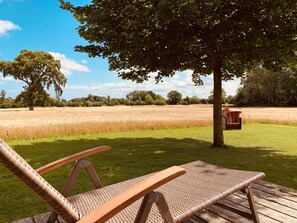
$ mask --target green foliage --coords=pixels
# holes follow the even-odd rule
[[[228,79],[234,76],[242,76],[245,68],[249,67],[257,61],[264,61],[264,65],[276,67],[296,59],[293,53],[296,49],[297,21],[295,1],[260,1],[256,0],[248,1],[200,1],[182,0],[176,1],[166,0],[162,1],[146,0],[140,3],[136,1],[107,1],[97,0],[88,5],[76,7],[70,4],[60,0],[62,8],[70,11],[81,24],[78,28],[78,34],[90,43],[86,46],[77,46],[75,50],[88,53],[92,57],[99,56],[108,57],[111,70],[117,70],[122,78],[135,80],[139,82],[149,79],[149,72],[157,72],[156,80],[160,81],[164,77],[172,76],[176,70],[193,70],[193,80],[197,83],[201,83],[200,75],[212,73],[215,59],[218,66],[222,69],[223,79]]]
[[[15,80],[20,80],[25,82],[24,90],[19,96],[19,100],[23,100],[29,106],[30,110],[33,110],[33,106],[46,103],[50,100],[50,96],[46,93],[45,89],[49,90],[49,88],[53,86],[57,97],[59,97],[62,93],[62,87],[65,86],[66,80],[64,76],[60,71],[61,66],[60,61],[54,59],[52,55],[46,52],[38,51],[22,50],[19,55],[15,58],[13,62],[7,61],[0,61],[0,71],[3,73],[4,77],[9,76],[13,76]]]
[[[200,99],[196,96],[191,97],[189,99],[189,103],[192,104],[199,104],[200,103]]]
[[[80,103],[76,101],[77,102],[68,102],[67,105],[69,107],[79,107],[82,105]]]
[[[92,107],[93,105],[94,104],[90,101],[85,101],[83,105],[86,107]]]
[[[235,97],[231,95],[228,95],[227,99],[226,97],[226,103],[230,104],[234,104],[235,102]]]
[[[136,102],[137,101],[130,101],[127,105],[133,106],[137,105]]]
[[[0,94],[0,103],[3,103],[5,101],[6,93],[3,89]]]
[[[223,89],[222,88],[222,93],[221,98],[222,102],[220,103],[224,104],[226,103],[227,97],[226,91]],[[209,104],[213,104],[214,100],[213,102],[214,96],[214,92],[213,89],[210,93],[209,97],[208,98],[208,102]]]
[[[168,102],[170,105],[174,105],[179,104],[182,100],[182,94],[180,92],[173,90],[175,91],[171,91],[167,94]]]
[[[208,104],[208,99],[202,99],[199,101],[203,104]]]
[[[12,108],[13,106],[11,102],[5,102],[0,104],[0,108]]]
[[[265,69],[262,65],[258,65],[252,69],[247,72],[245,78],[242,79],[242,87],[238,89],[237,93],[234,99],[235,104],[239,105],[266,106],[297,106],[297,68],[293,67],[289,68],[285,67],[280,71],[274,71]]]
[[[146,95],[150,95],[153,99],[154,101],[157,97],[157,96],[154,92],[150,91],[143,91],[139,90],[135,90],[133,91],[128,94],[127,94],[126,98],[133,101],[137,101],[137,100],[141,101],[145,101],[145,97]]]
[[[98,102],[94,102],[93,105],[95,107],[101,107],[102,105],[102,103]]]
[[[167,105],[166,100],[164,99],[158,99],[155,101],[155,105],[160,105],[158,106]]]
[[[120,105],[120,103],[118,99],[114,98],[113,97],[110,101],[114,104],[112,105]]]
[[[147,94],[145,97],[145,101],[147,105],[153,105],[154,104],[154,100],[151,95]]]
[[[65,107],[66,105],[66,103],[61,101],[57,101],[59,102],[56,102],[56,106],[59,107]]]

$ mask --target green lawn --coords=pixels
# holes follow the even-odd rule
[[[113,183],[162,169],[172,165],[176,165],[196,160],[202,160],[225,167],[247,170],[263,171],[267,174],[266,180],[292,188],[297,189],[297,126],[254,124],[245,124],[242,131],[225,131],[225,143],[229,146],[228,149],[217,149],[211,148],[212,132],[212,127],[204,127],[147,131],[138,131],[122,133],[116,133],[67,137],[25,141],[13,141],[7,142],[28,161],[32,166],[36,168],[54,160],[82,150],[100,145],[108,145],[113,146],[111,150],[94,156],[88,159],[92,162],[105,185]],[[48,211],[48,207],[5,169],[1,165],[0,170],[0,222],[5,222]],[[58,189],[62,188],[66,178],[73,166],[68,164],[65,168],[61,168],[45,175],[46,179]],[[83,174],[79,179],[74,190],[75,193],[91,189],[92,185],[88,180],[87,174]]]

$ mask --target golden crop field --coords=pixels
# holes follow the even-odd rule
[[[132,107],[128,106],[100,107],[56,108],[35,108],[34,112],[27,109],[6,109],[0,110],[0,137],[4,139],[23,139],[40,138],[52,136],[59,136],[83,134],[89,134],[101,132],[123,131],[149,129],[154,129],[178,127],[184,127],[208,125],[212,124],[212,105],[191,105],[189,106],[136,106]],[[244,122],[257,122],[283,124],[297,124],[297,108],[243,108],[243,113],[242,117]]]

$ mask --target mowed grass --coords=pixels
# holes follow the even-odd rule
[[[211,148],[212,136],[212,126],[188,128],[138,131],[54,138],[25,141],[25,140],[7,142],[18,152],[35,168],[39,167],[57,159],[85,149],[103,145],[111,145],[112,149],[87,159],[93,163],[104,185],[110,184],[163,169],[167,167],[197,160],[202,160],[214,164],[226,167],[245,170],[264,171],[267,176],[265,180],[292,188],[297,190],[297,126],[274,125],[268,124],[245,124],[241,131],[225,131],[225,142],[228,146],[227,150]],[[49,211],[48,206],[8,172],[5,168],[0,166],[0,222],[5,222]],[[60,191],[73,166],[72,164],[44,175],[47,180]],[[83,173],[75,186],[73,193],[77,193],[93,189],[92,183],[88,180],[87,174]]]

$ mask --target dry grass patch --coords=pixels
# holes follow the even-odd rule
[[[127,106],[79,108],[36,108],[33,112],[26,109],[18,109],[0,110],[0,137],[6,140],[17,139],[21,139],[44,138],[54,136],[62,136],[75,135],[112,132],[119,132],[137,130],[173,128],[180,128],[210,125],[212,124],[212,105],[192,105],[190,106],[139,106],[131,107]],[[297,108],[243,108],[243,122],[250,123],[256,122],[274,124],[297,125]]]
[[[125,122],[116,121],[112,122],[93,122],[61,124],[50,124],[45,127],[39,126],[31,126],[30,128],[24,127],[18,127],[6,128],[0,127],[1,138],[5,140],[22,139],[31,139],[52,137],[61,136],[82,135],[98,133],[121,132],[131,131],[138,130],[152,130],[174,128],[186,128],[196,126],[196,127],[209,125],[212,123],[208,121],[155,121],[147,122],[143,121]]]
[[[174,128],[179,128],[209,125],[212,123],[212,115],[211,106],[163,106],[165,107],[151,106],[134,107],[124,106],[115,106],[117,107],[77,108],[38,108],[33,112],[26,109],[22,109],[0,110],[0,117],[1,121],[0,126],[0,137],[4,139],[21,139],[44,138],[52,136],[61,136],[107,132],[118,132],[136,130]]]

